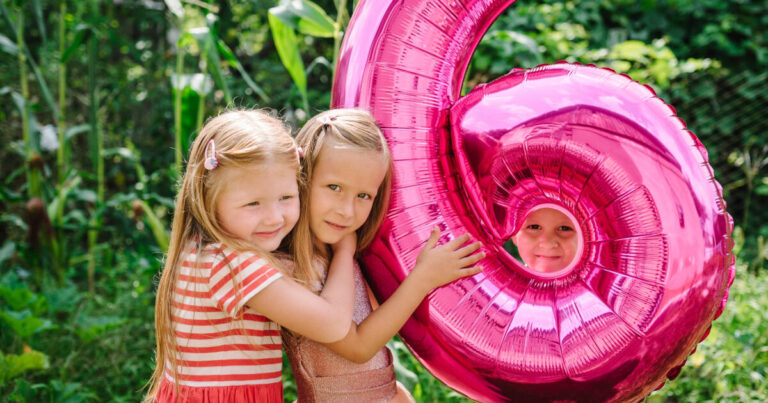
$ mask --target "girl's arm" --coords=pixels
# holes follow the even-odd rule
[[[278,324],[304,336],[322,343],[327,343],[341,340],[348,332],[352,318],[354,299],[353,262],[356,242],[355,234],[352,234],[333,246],[334,251],[324,288],[319,296],[313,293],[301,285],[288,278],[279,278],[248,301],[248,306]]]
[[[481,271],[481,267],[470,267],[486,256],[484,252],[473,254],[481,246],[479,242],[462,247],[470,236],[464,235],[438,247],[439,230],[434,229],[418,258],[415,267],[391,296],[358,325],[352,324],[346,336],[342,340],[327,344],[328,348],[345,358],[357,363],[367,362],[395,335],[431,290],[460,278],[473,275]]]

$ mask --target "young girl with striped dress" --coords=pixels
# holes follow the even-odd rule
[[[282,402],[280,326],[320,342],[333,342],[344,338],[350,326],[353,301],[353,258],[356,242],[354,234],[333,244],[331,266],[322,293],[313,293],[286,275],[271,253],[292,230],[299,216],[299,189],[297,184],[300,153],[282,122],[263,111],[228,111],[208,121],[193,144],[176,202],[169,249],[156,297],[156,366],[146,400],[162,402]]]

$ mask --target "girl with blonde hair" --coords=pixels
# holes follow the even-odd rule
[[[292,230],[299,216],[299,151],[282,122],[261,110],[228,111],[208,121],[193,144],[176,202],[169,249],[156,297],[156,366],[146,401],[225,402],[282,402],[280,325],[320,342],[337,342],[347,334],[352,314],[352,262],[356,241],[353,235],[341,238],[333,246],[333,257],[325,287],[319,295],[309,291],[285,274],[271,253]]]
[[[301,191],[301,215],[291,238],[290,248],[294,264],[294,275],[315,292],[328,287],[331,272],[326,270],[331,257],[336,258],[330,246],[350,235],[356,234],[358,252],[371,243],[387,211],[391,184],[391,159],[385,138],[369,113],[354,109],[338,109],[324,112],[314,117],[301,129],[295,141],[303,148]],[[411,395],[395,381],[391,352],[384,346],[403,325],[430,290],[457,279],[478,273],[480,268],[471,266],[484,257],[484,253],[472,254],[480,247],[479,243],[462,246],[470,239],[466,234],[437,247],[439,231],[433,230],[413,269],[393,295],[377,309],[373,310],[360,269],[355,265],[354,275],[355,306],[352,326],[343,341],[319,343],[289,331],[283,331],[283,340],[296,382],[299,402],[413,401]]]

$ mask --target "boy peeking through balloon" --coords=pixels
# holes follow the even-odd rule
[[[518,249],[520,257],[528,268],[538,273],[552,273],[562,270],[574,262],[579,246],[580,233],[573,220],[553,205],[543,204],[533,208],[528,212],[522,225],[511,239]]]

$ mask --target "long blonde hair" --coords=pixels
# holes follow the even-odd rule
[[[289,248],[295,263],[294,278],[309,288],[320,280],[320,273],[312,269],[315,256],[325,257],[327,253],[314,237],[310,229],[309,192],[314,167],[324,146],[329,140],[365,151],[381,152],[388,165],[387,171],[378,191],[368,218],[357,231],[358,251],[364,249],[372,242],[388,208],[390,197],[392,169],[390,152],[385,138],[371,115],[366,111],[358,109],[336,109],[320,113],[308,121],[296,136],[296,144],[304,150],[301,162],[300,199],[301,210],[299,219],[291,236]]]
[[[223,228],[216,216],[216,203],[223,187],[222,181],[217,179],[221,174],[223,168],[246,168],[265,163],[287,163],[296,166],[298,179],[298,157],[295,143],[282,121],[266,112],[258,110],[231,110],[208,120],[192,145],[187,165],[176,200],[169,247],[157,293],[155,311],[156,341],[156,368],[149,382],[150,390],[144,401],[153,401],[166,370],[172,369],[178,387],[177,345],[174,331],[175,325],[172,319],[172,302],[179,275],[179,267],[185,251],[192,246],[199,256],[206,245],[219,242],[237,251],[255,251],[272,263],[277,263],[268,251],[260,251],[253,245],[232,235]],[[216,157],[218,161],[217,169],[209,170],[204,167],[206,147],[214,139]],[[171,363],[171,368],[166,368],[167,361]]]

